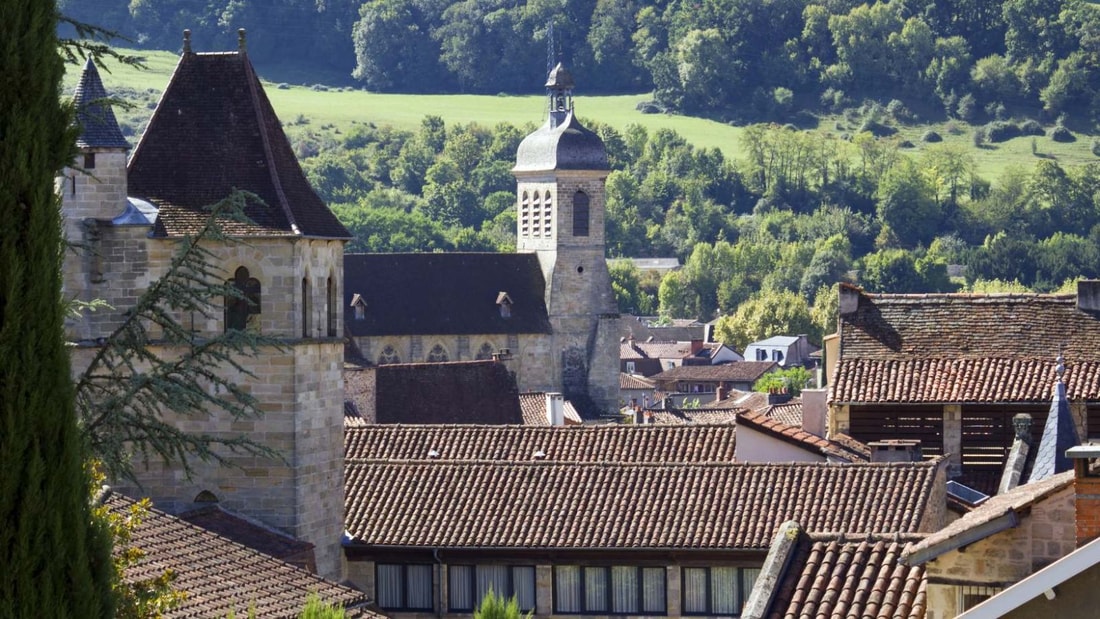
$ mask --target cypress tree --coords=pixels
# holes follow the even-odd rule
[[[61,283],[62,240],[59,205],[54,186],[54,175],[72,159],[74,144],[71,109],[61,103],[60,84],[64,69],[55,32],[58,16],[54,0],[3,0],[0,4],[0,617],[107,617],[112,614],[110,540],[103,526],[92,519],[83,449],[77,428],[68,354],[64,346]]]

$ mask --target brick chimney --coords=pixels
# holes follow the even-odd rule
[[[1100,312],[1100,280],[1079,280],[1077,283],[1077,308],[1083,311]]]
[[[917,440],[901,439],[890,439],[867,443],[871,450],[871,463],[902,462],[920,462],[922,458],[921,442]]]
[[[1090,471],[1090,466],[1100,455],[1100,445],[1090,444],[1070,448],[1066,454],[1074,463],[1075,476],[1074,481],[1075,503],[1076,541],[1079,548],[1100,536],[1100,471]]]

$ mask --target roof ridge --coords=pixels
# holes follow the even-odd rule
[[[448,465],[467,467],[508,468],[520,466],[536,468],[554,468],[568,463],[570,469],[585,468],[687,469],[698,469],[717,468],[750,470],[754,469],[769,470],[816,469],[825,468],[841,470],[880,468],[885,469],[932,469],[940,464],[938,460],[930,460],[919,462],[795,462],[773,463],[722,461],[680,462],[634,462],[618,460],[580,461],[574,459],[508,460],[441,458],[435,459],[425,458],[407,459],[345,457],[345,463],[368,464],[437,466]]]
[[[264,130],[266,125],[265,116],[258,89],[259,79],[244,50],[235,52],[243,63],[252,105],[260,131],[259,136],[262,144],[267,165],[272,181],[274,190],[279,201],[279,205],[287,219],[293,233],[301,235],[301,229],[291,209],[280,177],[268,131]]]

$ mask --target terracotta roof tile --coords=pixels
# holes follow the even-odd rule
[[[663,359],[681,359],[691,355],[691,342],[663,341],[635,341],[634,345],[646,358]]]
[[[936,463],[876,464],[630,464],[587,462],[529,462],[349,460],[346,465],[346,526],[353,543],[370,547],[499,548],[528,548],[767,549],[779,524],[792,519],[803,522],[807,530],[858,533],[881,531],[913,532],[919,527],[936,478]],[[557,433],[579,432],[584,429],[556,429]]]
[[[745,409],[729,408],[699,408],[697,409],[649,409],[651,423],[661,425],[710,424],[717,424],[730,425],[735,424],[737,415]]]
[[[125,572],[127,580],[142,580],[160,575],[168,567],[177,574],[173,586],[188,594],[181,607],[165,613],[165,617],[224,617],[231,611],[242,613],[254,607],[258,617],[297,617],[310,592],[316,592],[326,601],[347,606],[366,604],[366,596],[361,592],[329,581],[155,509],[151,509],[133,532],[132,543],[145,553],[145,558]],[[103,503],[113,512],[126,515],[135,501],[112,491]]]
[[[1066,383],[1070,399],[1100,400],[1100,320],[1092,313],[1078,310],[1073,295],[1015,294],[972,295],[958,294],[900,295],[860,293],[856,312],[840,315],[840,359],[829,399],[835,402],[887,402],[910,403],[956,402],[1035,402],[1048,400],[1056,376],[1054,360],[1061,348],[1066,359]]]
[[[246,54],[235,52],[202,54],[184,53],[145,131],[133,153],[127,169],[130,194],[150,201],[160,208],[154,232],[158,236],[180,236],[196,232],[206,220],[205,207],[225,198],[236,188],[257,195],[265,204],[252,202],[244,209],[252,223],[227,223],[223,230],[232,235],[314,236],[328,238],[350,238],[350,234],[313,191],[299,165],[277,117]]]
[[[794,398],[786,403],[767,406],[763,411],[766,416],[785,424],[801,428],[802,424],[803,409],[801,400],[798,398]]]
[[[623,425],[604,425],[567,427],[443,425],[371,425],[345,430],[345,457],[351,460],[429,460],[429,451],[436,450],[439,460],[524,462],[534,460],[537,452],[543,453],[546,461],[577,462],[733,462],[735,429],[732,425],[679,427]]]
[[[825,456],[851,462],[856,461],[867,461],[869,450],[852,449],[846,444],[832,441],[807,432],[798,427],[785,424],[763,413],[755,412],[745,412],[737,416],[737,424],[742,425],[789,443],[821,454]]]
[[[316,571],[313,545],[226,511],[217,505],[212,505],[181,514],[181,518],[192,524],[270,556],[311,571]]]
[[[923,567],[907,567],[899,563],[900,553],[907,543],[920,538],[910,535],[870,535],[854,539],[834,534],[801,535],[784,574],[776,585],[776,593],[766,617],[770,619],[807,619],[880,617],[898,619],[924,619],[926,610],[926,581]]]
[[[546,392],[528,392],[519,394],[519,399],[524,425],[535,426],[550,426],[546,411]],[[563,414],[566,424],[582,424],[585,420],[571,401],[565,400],[563,404]]]
[[[779,366],[773,362],[740,361],[727,364],[717,365],[683,366],[672,368],[652,377],[655,381],[664,382],[678,380],[753,382]]]
[[[647,378],[625,373],[620,373],[620,389],[645,390],[651,390],[655,388],[655,383],[651,380]]]

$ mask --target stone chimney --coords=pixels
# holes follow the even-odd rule
[[[790,401],[793,397],[786,388],[780,390],[775,392],[769,392],[768,397],[768,405],[774,405],[783,404]]]
[[[550,426],[564,426],[564,399],[562,393],[546,393],[546,413],[548,422]]]
[[[827,424],[827,389],[803,389],[801,395],[803,405],[802,422],[802,428],[807,432],[825,439]]]
[[[1078,548],[1100,537],[1100,472],[1090,470],[1090,466],[1100,455],[1100,445],[1089,444],[1073,447],[1067,450],[1066,455],[1073,460],[1075,475],[1074,481],[1075,503],[1076,540]]]
[[[839,313],[842,315],[852,314],[857,311],[861,292],[859,288],[853,285],[841,282],[838,287],[839,291]]]
[[[1079,280],[1077,283],[1077,308],[1082,311],[1100,312],[1100,280]]]
[[[867,443],[871,450],[871,463],[904,462],[919,462],[923,459],[920,440],[898,439],[891,439]]]

